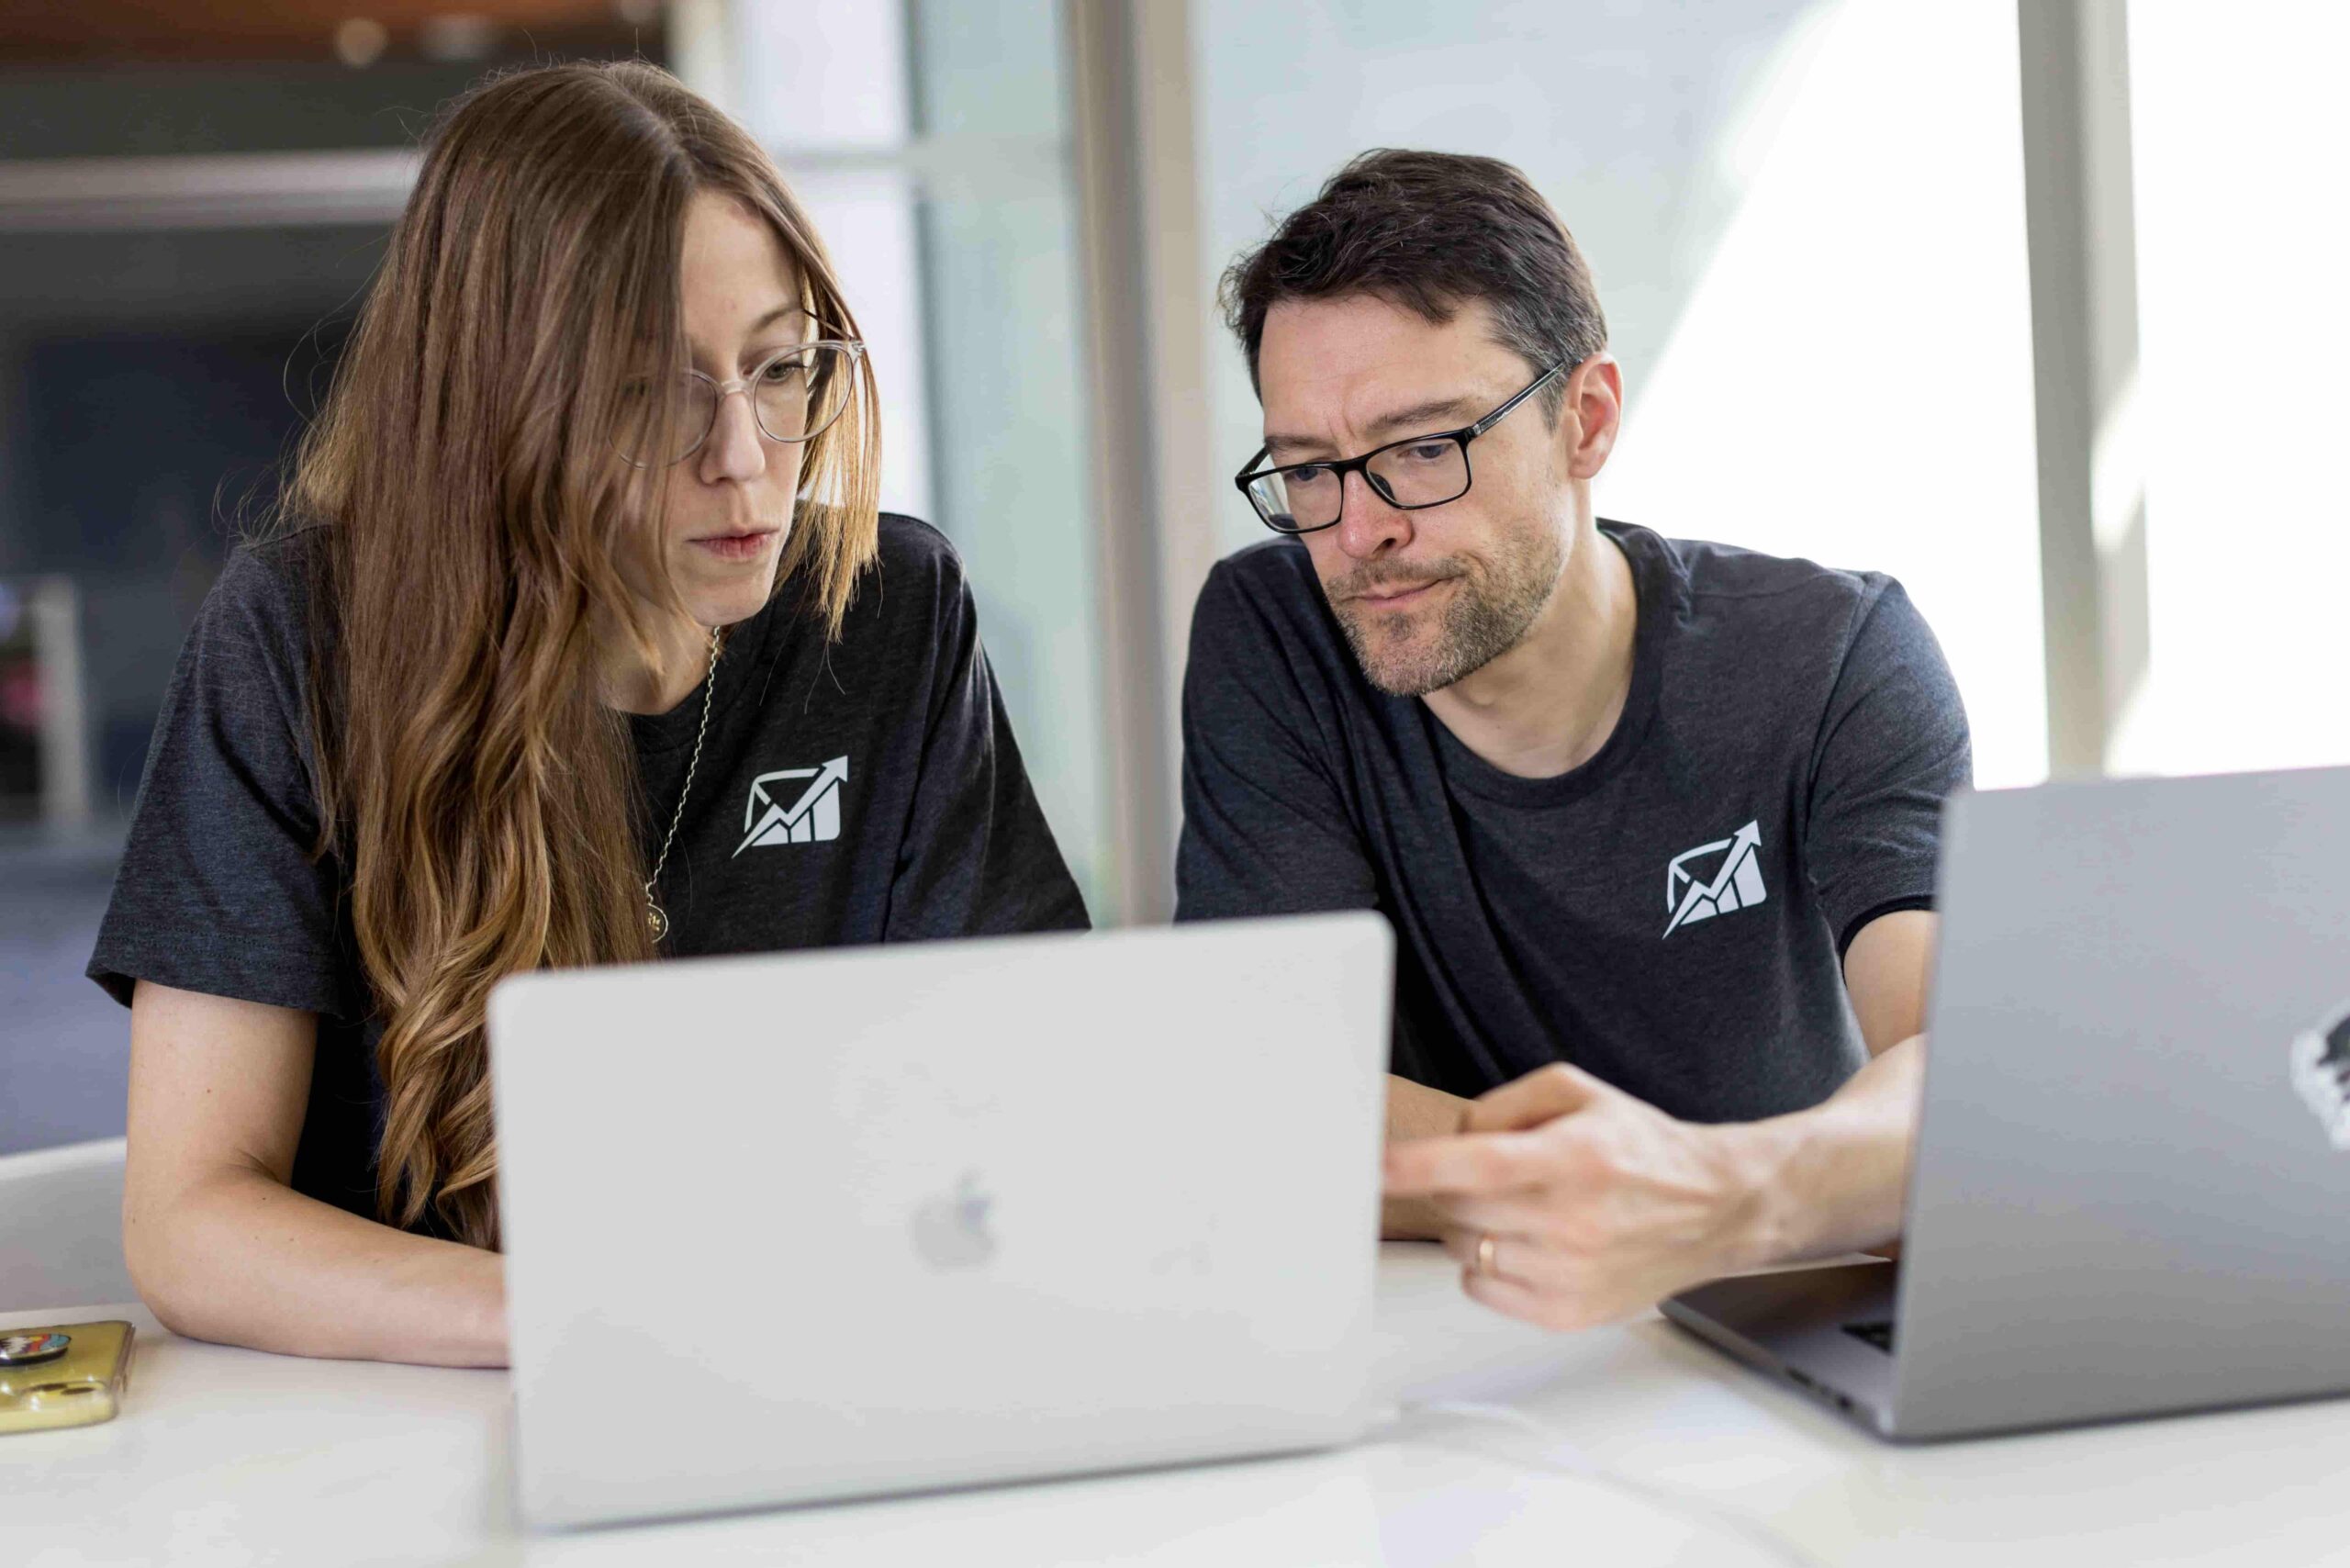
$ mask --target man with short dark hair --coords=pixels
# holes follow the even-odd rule
[[[1440,1235],[1462,1263],[1469,1293],[1500,1310],[1560,1327],[1606,1320],[1737,1268],[1890,1243],[1897,1234],[1919,1070],[1940,804],[1970,773],[1966,720],[1937,644],[1896,582],[1595,521],[1589,488],[1616,441],[1623,391],[1588,270],[1560,219],[1515,168],[1485,158],[1381,151],[1354,160],[1225,275],[1223,299],[1261,397],[1265,445],[1237,482],[1277,539],[1221,562],[1198,600],[1187,677],[1180,919],[1370,907],[1389,916],[1400,939],[1388,1174],[1390,1234]]]

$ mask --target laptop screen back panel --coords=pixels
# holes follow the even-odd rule
[[[1931,1044],[1900,1282],[1895,1429],[1904,1437],[1930,1437],[2350,1390],[2350,1166],[2294,1081],[2293,1041],[2350,1001],[2350,769],[2089,784],[1958,797],[1947,811]]]
[[[523,979],[500,988],[492,1005],[523,1511],[535,1523],[575,1523],[1013,1478],[1341,1440],[1363,1420],[1393,947],[1384,922],[1361,914],[1123,933],[685,962]]]

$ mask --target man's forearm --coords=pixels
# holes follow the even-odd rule
[[[1462,1110],[1472,1102],[1392,1074],[1387,1083],[1386,1141],[1391,1144],[1456,1134],[1460,1129]],[[1386,1199],[1382,1204],[1382,1238],[1389,1239],[1435,1240],[1441,1234],[1441,1221],[1433,1204],[1426,1199]]]
[[[1926,1040],[1918,1035],[1883,1051],[1824,1103],[1805,1112],[1719,1129],[1756,1200],[1724,1272],[1886,1247],[1897,1239],[1915,1133]]]

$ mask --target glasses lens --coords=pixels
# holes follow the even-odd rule
[[[1374,454],[1368,465],[1369,472],[1379,480],[1393,504],[1406,509],[1437,505],[1458,498],[1469,488],[1469,473],[1463,446],[1449,436],[1404,442]]]
[[[1337,518],[1343,497],[1341,482],[1326,465],[1310,465],[1283,469],[1250,480],[1250,493],[1267,521],[1279,532],[1303,532],[1327,526]]]
[[[856,357],[850,350],[827,343],[793,349],[769,361],[757,372],[752,393],[758,423],[769,439],[787,442],[807,442],[829,428],[847,407],[856,370]]]
[[[621,451],[631,462],[648,466],[675,463],[692,451],[708,432],[714,417],[717,397],[711,385],[701,378],[681,373],[672,378],[659,381],[633,380],[622,385],[621,398]]]

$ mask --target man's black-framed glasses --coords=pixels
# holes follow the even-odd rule
[[[1466,494],[1473,482],[1468,452],[1469,443],[1495,426],[1524,400],[1576,362],[1561,359],[1481,419],[1463,428],[1405,438],[1353,457],[1261,467],[1270,449],[1261,447],[1234,480],[1267,526],[1281,533],[1304,533],[1335,526],[1341,519],[1346,474],[1359,471],[1386,504],[1398,510],[1418,510],[1444,504]]]

